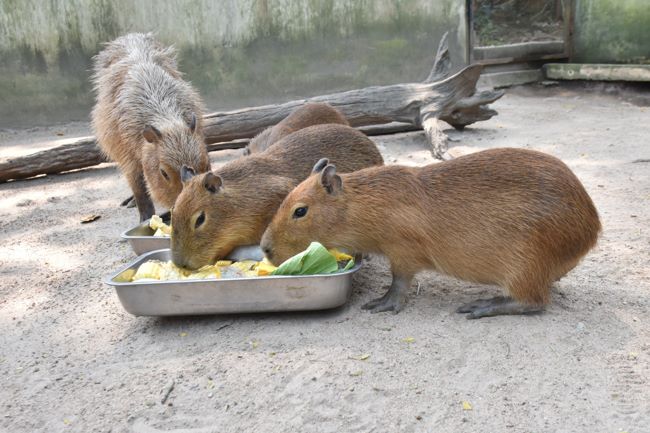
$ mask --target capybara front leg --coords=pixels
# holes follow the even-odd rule
[[[141,172],[129,176],[129,183],[130,183],[134,194],[135,202],[139,212],[141,222],[152,217],[151,216],[156,212],[154,206],[148,192],[143,174]]]
[[[362,309],[368,310],[372,313],[391,311],[396,314],[402,309],[405,302],[405,293],[410,286],[411,278],[407,278],[393,275],[393,279],[390,287],[387,293],[380,298],[375,299],[363,305]]]
[[[501,315],[513,315],[537,313],[542,311],[544,307],[524,304],[510,297],[499,296],[494,298],[477,300],[463,305],[456,310],[459,313],[469,313],[466,319],[476,319],[486,317]]]

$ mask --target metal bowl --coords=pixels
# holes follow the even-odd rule
[[[230,278],[197,280],[120,282],[120,275],[126,271],[137,268],[143,263],[149,260],[167,261],[171,259],[170,249],[162,249],[143,254],[106,279],[105,282],[115,288],[120,301],[127,312],[137,316],[167,316],[290,311],[320,310],[333,308],[343,305],[347,300],[351,292],[352,278],[362,265],[362,256],[355,257],[355,266],[347,271],[333,274],[298,276],[272,276],[245,278]],[[233,260],[252,259],[259,260],[263,256],[258,246],[237,248],[227,259]]]
[[[166,248],[170,248],[170,237],[153,237],[154,230],[149,227],[150,218],[136,226],[122,233],[121,238],[127,240],[137,256],[147,252]],[[160,215],[163,221],[168,225],[171,221],[171,215],[169,211]]]

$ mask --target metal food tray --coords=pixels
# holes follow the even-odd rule
[[[161,249],[170,248],[170,237],[154,237],[153,235],[155,231],[149,227],[150,218],[136,226],[122,233],[121,238],[126,239],[137,256],[152,251]],[[171,216],[170,211],[160,215],[164,223],[169,224],[171,220]]]
[[[163,249],[143,254],[104,281],[115,288],[119,299],[126,311],[137,316],[167,316],[292,311],[318,310],[335,308],[344,304],[348,299],[351,292],[353,274],[359,270],[362,264],[362,256],[355,257],[355,265],[349,270],[334,274],[295,276],[274,276],[196,280],[164,281],[122,282],[116,280],[122,273],[130,269],[136,269],[143,263],[149,260],[167,261],[171,259],[170,249]],[[258,259],[262,256],[259,246],[237,248],[228,258],[232,260]]]

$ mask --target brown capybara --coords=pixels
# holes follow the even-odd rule
[[[141,220],[149,218],[155,211],[152,199],[169,209],[182,189],[179,173],[183,165],[191,167],[196,173],[210,170],[210,165],[202,131],[202,103],[196,91],[186,82],[181,79],[181,74],[177,69],[174,50],[155,41],[151,34],[128,34],[109,43],[94,59],[94,86],[97,93],[97,101],[92,113],[92,125],[102,151],[111,159],[117,162],[126,177],[133,192]]]
[[[576,266],[580,260],[596,243],[601,226],[594,204],[580,182],[565,164],[556,158],[536,151],[504,148],[482,151],[449,161],[418,168],[399,166],[374,167],[339,176],[334,165],[321,163],[325,168],[304,181],[286,197],[263,236],[261,244],[268,258],[276,265],[306,248],[311,241],[318,241],[328,248],[339,248],[357,253],[380,253],[390,260],[393,279],[389,291],[381,298],[368,302],[363,308],[376,312],[400,310],[413,277],[419,271],[430,269],[468,281],[499,285],[507,290],[510,296],[472,302],[457,309],[473,318],[505,314],[520,314],[540,311],[549,301],[551,284]]]
[[[171,248],[173,261],[179,266],[195,269],[224,257],[236,246],[258,244],[265,228],[286,195],[300,182],[308,177],[315,162],[326,155],[338,164],[342,171],[351,171],[383,164],[383,160],[374,143],[363,134],[348,126],[332,124],[304,128],[280,140],[263,152],[230,162],[212,172],[197,176],[188,168],[183,169],[182,176],[184,187],[175,204],[172,216]]]
[[[245,150],[245,154],[253,154],[262,152],[279,140],[296,131],[307,127],[322,124],[336,124],[349,125],[344,115],[339,111],[328,104],[324,103],[306,103],[295,110],[279,123],[264,130],[252,139]]]

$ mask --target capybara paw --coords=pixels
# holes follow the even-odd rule
[[[120,205],[122,207],[132,208],[136,206],[134,196],[131,196],[121,202]]]
[[[396,314],[402,309],[402,303],[395,299],[382,297],[371,301],[363,305],[361,309],[368,310],[373,314],[377,313],[390,311]]]
[[[507,298],[500,296],[495,298],[485,299],[481,299],[477,300],[467,303],[463,304],[455,310],[458,313],[471,313],[476,310],[487,307],[496,303],[500,303],[505,302]]]
[[[537,313],[542,311],[544,307],[526,305],[508,297],[495,297],[495,298],[484,300],[479,300],[462,306],[456,311],[470,313],[465,317],[468,319],[477,319],[487,317],[502,315],[511,315],[532,314]]]
[[[362,305],[361,308],[365,310],[369,310],[374,308],[385,300],[384,297],[380,297],[382,298],[377,298],[370,301]]]

